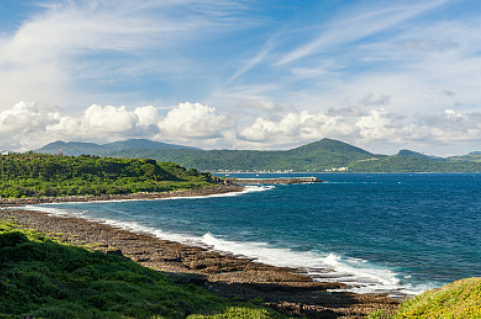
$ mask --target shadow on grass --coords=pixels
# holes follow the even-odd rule
[[[162,273],[143,267],[122,257],[89,251],[78,247],[63,245],[52,241],[39,234],[15,231],[0,223],[0,318],[132,318],[277,318],[286,317],[272,310],[251,304],[232,301],[219,297],[204,289],[193,284],[181,285],[174,283]]]

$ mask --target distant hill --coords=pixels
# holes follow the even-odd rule
[[[374,154],[352,145],[339,141],[325,138],[319,141],[284,151],[224,150],[203,150],[184,147],[178,145],[168,148],[162,143],[145,140],[131,140],[101,145],[86,143],[73,143],[57,142],[48,145],[36,151],[41,152],[59,152],[59,148],[62,147],[62,153],[68,155],[88,154],[126,158],[150,158],[161,162],[172,161],[188,168],[194,168],[205,171],[283,171],[310,172],[331,172],[335,171],[362,172],[476,172],[481,171],[481,165],[480,156],[471,156],[444,158],[429,156],[413,151],[404,149],[397,154],[392,156]]]
[[[346,156],[370,156],[373,154],[369,152],[349,144],[336,140],[325,138],[325,139],[295,148],[289,151],[295,153],[325,153],[342,154]]]
[[[477,155],[475,156],[481,155],[481,151],[475,151],[468,154],[470,156]]]
[[[48,144],[37,150],[35,152],[39,153],[56,154],[63,153],[61,154],[75,156],[84,154],[104,156],[107,156],[114,152],[129,150],[173,150],[188,149],[193,150],[197,148],[185,146],[158,142],[145,139],[131,139],[124,141],[119,141],[101,145],[93,143],[75,142],[70,142],[58,141]]]
[[[329,139],[324,139],[319,141],[286,151],[220,150],[201,151],[199,150],[167,150],[160,152],[153,150],[140,150],[135,153],[128,151],[120,151],[115,153],[115,156],[134,158],[151,158],[160,161],[173,161],[187,167],[193,167],[203,170],[208,170],[212,171],[219,170],[267,171],[271,170],[322,171],[347,165],[354,160],[366,160],[374,155],[361,149],[343,142]]]
[[[170,144],[148,140],[149,139],[130,139],[125,141],[119,141],[102,145],[102,147],[107,148],[110,150],[115,151],[133,149],[140,150],[138,149],[153,150],[179,149],[200,150],[197,148],[180,145]]]
[[[402,150],[400,150],[396,156],[400,156],[401,157],[406,156],[410,156],[422,158],[427,158],[429,157],[421,153],[405,149]]]

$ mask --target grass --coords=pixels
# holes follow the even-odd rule
[[[387,314],[382,309],[375,312],[368,317],[371,319],[395,319],[416,318],[425,319],[423,318],[469,319],[481,319],[481,278],[469,278],[454,282],[442,288],[428,291],[418,296],[403,302],[396,314]]]
[[[174,284],[161,273],[141,266],[125,258],[90,251],[83,248],[62,244],[46,235],[29,230],[21,230],[11,222],[0,221],[0,318],[53,318],[150,318],[154,319],[173,318],[205,319],[210,318],[271,318],[282,319],[287,317],[270,309],[250,303],[238,302],[219,297],[202,288],[192,285],[182,285]]]

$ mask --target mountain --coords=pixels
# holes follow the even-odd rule
[[[422,158],[427,158],[429,157],[421,153],[405,149],[401,150],[400,150],[396,156],[402,157],[405,156],[410,156]]]
[[[481,155],[481,151],[476,151],[469,153],[468,156],[477,156]]]
[[[117,151],[131,149],[137,150],[141,149],[148,150],[156,150],[179,149],[183,149],[200,150],[197,148],[180,145],[170,144],[148,140],[149,139],[131,139],[124,141],[119,141],[102,145],[103,147],[113,151]]]
[[[196,148],[179,145],[163,143],[144,139],[130,139],[125,141],[119,141],[101,145],[93,143],[75,142],[70,142],[58,141],[48,144],[37,150],[35,152],[40,153],[57,154],[61,153],[65,155],[77,156],[84,154],[106,156],[110,155],[114,152],[129,150],[133,151],[136,150],[175,150],[186,149],[195,150]]]
[[[37,150],[34,152],[40,153],[55,154],[59,154],[61,153],[65,155],[71,155],[76,156],[84,154],[95,155],[99,155],[103,152],[103,148],[99,145],[94,143],[72,142],[57,141],[52,143],[48,144]]]
[[[322,172],[343,171],[354,172],[481,172],[481,162],[478,156],[471,156],[447,158],[441,158],[429,156],[413,151],[404,149],[397,154],[392,156],[374,154],[352,145],[340,141],[329,139],[322,140],[285,151],[223,150],[205,150],[195,149],[145,140],[131,140],[100,145],[90,143],[64,142],[56,142],[41,148],[36,152],[59,153],[60,147],[63,154],[70,155],[88,154],[126,158],[149,158],[161,162],[174,162],[189,168],[194,168],[205,171],[279,171]]]
[[[116,156],[134,158],[150,158],[160,161],[172,161],[187,167],[194,167],[201,170],[217,171],[222,170],[265,171],[291,170],[300,171],[324,171],[348,166],[352,161],[367,160],[373,156],[371,153],[343,142],[330,139],[324,139],[319,141],[286,151],[220,150],[201,151],[199,150],[167,150],[160,152],[153,150],[140,150],[134,153],[127,150],[112,153]]]
[[[373,154],[364,150],[349,144],[336,140],[326,138],[319,141],[304,145],[291,150],[289,152],[300,153],[329,153],[342,154],[346,156],[370,156]]]

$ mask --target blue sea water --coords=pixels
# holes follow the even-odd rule
[[[52,213],[73,215],[104,222],[130,229],[149,232],[160,237],[250,257],[270,264],[303,268],[308,274],[321,281],[339,281],[349,284],[354,292],[393,292],[416,293],[463,278],[481,275],[481,174],[316,174],[324,183],[292,185],[251,186],[243,193],[209,197],[159,200],[80,203],[39,205],[30,207]],[[276,177],[289,175],[261,174],[257,177]],[[311,176],[311,174],[293,174],[297,176]],[[236,175],[240,177],[252,177],[256,175]]]

